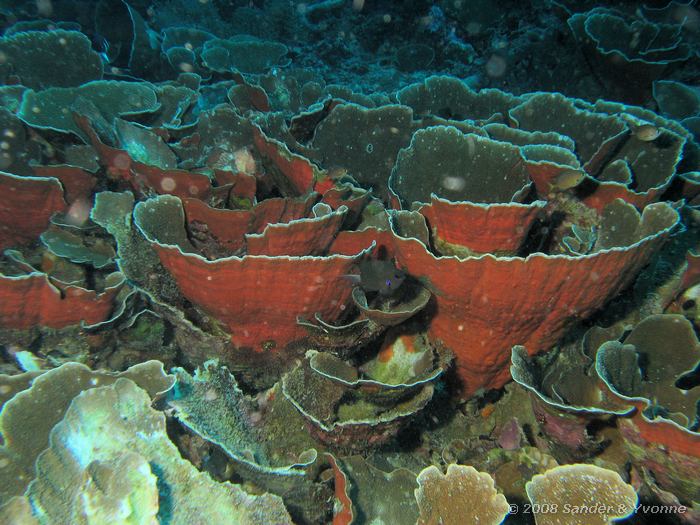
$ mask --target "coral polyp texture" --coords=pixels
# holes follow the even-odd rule
[[[205,523],[336,525],[700,523],[700,88],[700,12],[696,2],[535,2],[455,1],[121,0],[110,2],[0,1],[0,524]]]

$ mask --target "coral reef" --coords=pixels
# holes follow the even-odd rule
[[[700,523],[700,339],[700,13],[695,2],[451,1],[232,0],[0,1],[0,509],[0,523],[213,523],[326,525],[491,523],[690,524]]]

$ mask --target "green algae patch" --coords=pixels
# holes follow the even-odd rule
[[[286,454],[294,454],[298,459],[290,462],[281,461],[274,450],[267,450],[265,423],[261,419],[264,413],[253,399],[247,397],[239,388],[234,378],[225,367],[218,367],[215,362],[208,362],[192,376],[182,369],[175,369],[177,382],[168,399],[169,404],[175,408],[177,418],[202,437],[219,445],[235,460],[258,470],[262,473],[275,473],[282,476],[304,476],[303,468],[314,462],[316,457],[315,449],[286,450]]]
[[[253,398],[245,395],[238,387],[236,381],[226,368],[219,366],[213,361],[208,361],[191,376],[182,369],[174,369],[178,380],[168,396],[168,404],[175,409],[175,417],[188,429],[204,439],[221,447],[232,462],[232,468],[238,477],[281,497],[294,517],[303,516],[302,522],[313,523],[320,522],[325,499],[330,495],[314,481],[318,456],[315,443],[306,432],[302,418],[276,387]]]
[[[424,381],[433,379],[442,372],[442,368],[434,366],[433,361],[434,357],[433,350],[426,337],[419,335],[389,333],[380,351],[376,357],[361,366],[361,370],[371,379],[378,382],[394,386],[418,384]]]

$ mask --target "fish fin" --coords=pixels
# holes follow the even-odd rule
[[[339,277],[344,280],[348,281],[355,286],[360,286],[361,284],[361,278],[359,274],[344,274]]]

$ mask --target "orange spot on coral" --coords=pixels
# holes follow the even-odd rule
[[[383,363],[389,362],[392,358],[393,356],[393,350],[391,346],[387,346],[387,347],[381,350],[378,355],[378,360]]]
[[[488,404],[480,411],[482,418],[487,419],[492,415],[495,410],[495,405],[493,404]]]
[[[400,340],[404,348],[407,353],[416,353],[417,350],[414,344],[414,340],[412,336],[408,335],[401,335],[398,339]]]

